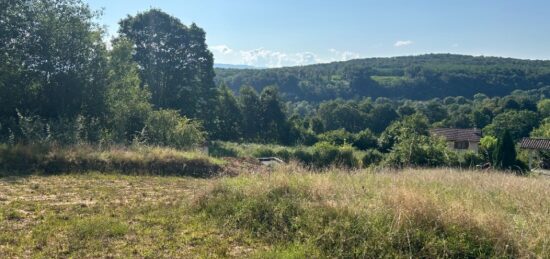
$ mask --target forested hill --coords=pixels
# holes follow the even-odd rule
[[[527,90],[550,85],[550,61],[538,61],[491,57],[480,57],[446,54],[430,54],[426,55],[388,58],[372,58],[297,67],[255,70],[249,69],[216,69],[217,78],[218,82],[225,82],[232,89],[236,91],[243,85],[249,85],[259,90],[270,85],[277,85],[284,96],[289,100],[299,100],[318,101],[332,99],[340,97],[346,99],[363,96],[416,99],[420,100],[438,97],[457,96],[471,97],[477,93],[482,93],[492,96],[501,96],[506,95],[517,89]]]

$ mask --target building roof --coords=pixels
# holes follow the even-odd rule
[[[447,128],[436,128],[429,131],[434,135],[444,137],[448,141],[460,141],[479,142],[482,136],[482,133],[480,129],[471,128],[469,129]]]
[[[521,142],[520,143],[520,147],[526,149],[546,150],[550,150],[550,139],[546,139],[528,138],[523,138]]]

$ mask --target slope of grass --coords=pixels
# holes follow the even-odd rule
[[[231,257],[275,258],[350,257],[546,257],[550,256],[550,178],[531,178],[502,174],[447,170],[407,170],[399,172],[340,171],[336,169],[317,174],[292,165],[264,174],[243,173],[237,177],[199,178],[149,176],[129,176],[97,173],[0,178],[0,256],[7,257]]]
[[[218,173],[222,168],[224,161],[219,159],[213,158],[199,152],[191,151],[180,151],[175,149],[145,146],[139,146],[121,147],[113,146],[102,148],[84,145],[64,147],[55,146],[25,145],[12,146],[0,145],[0,175],[26,175],[34,173],[51,174],[74,172],[85,172],[94,171],[109,172],[114,171],[126,174],[180,175],[186,175],[204,177]]]

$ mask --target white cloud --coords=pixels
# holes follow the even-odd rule
[[[341,51],[334,49],[329,49],[329,53],[330,51],[333,55],[333,60],[331,61],[345,61],[349,60],[356,59],[360,58],[362,56],[360,54],[349,51]]]
[[[402,47],[412,45],[414,42],[410,40],[399,40],[401,41],[397,41],[394,45],[396,47]]]
[[[216,45],[211,47],[211,50],[217,52],[224,54],[229,54],[233,52],[233,50],[227,46],[225,45]]]
[[[336,61],[342,61],[360,58],[359,54],[349,51],[341,51],[333,49],[329,49],[328,55],[320,56],[319,54],[307,51],[301,52],[290,53],[260,48],[249,50],[235,50],[225,45],[218,45],[210,48],[214,55],[217,63],[236,64],[240,64],[259,67],[270,67],[299,66],[320,63],[324,63]]]

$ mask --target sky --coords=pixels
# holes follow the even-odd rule
[[[187,26],[193,22],[204,29],[207,34],[207,43],[215,58],[215,63],[246,65],[261,67],[275,67],[303,65],[372,57],[387,57],[433,53],[445,53],[509,57],[527,59],[550,59],[550,0],[315,0],[136,0],[85,0],[92,9],[104,9],[99,21],[107,27],[109,37],[116,37],[119,20],[151,8],[158,8],[178,18]]]

